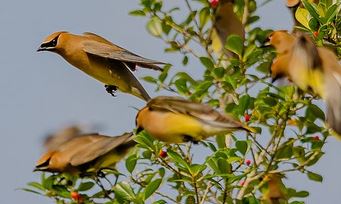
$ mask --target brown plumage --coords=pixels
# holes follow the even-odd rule
[[[271,69],[273,78],[276,78],[286,76],[301,89],[305,91],[311,90],[323,99],[327,104],[328,109],[327,116],[327,121],[330,127],[339,134],[341,134],[341,66],[335,54],[330,50],[324,47],[317,47],[308,36],[301,34],[294,35],[280,31],[280,35],[273,35],[270,41],[278,52],[278,54],[273,63]]]
[[[212,136],[222,133],[227,133],[238,129],[243,130],[252,131],[251,129],[245,126],[235,119],[230,116],[220,113],[208,105],[194,102],[179,97],[169,96],[158,96],[158,97],[151,99],[144,108],[139,111],[136,118],[136,123],[138,131],[145,130],[154,137],[159,140],[169,143],[180,143],[189,141],[196,142],[200,141]]]
[[[120,136],[113,137],[96,134],[81,135],[73,137],[73,138],[52,149],[48,149],[46,153],[43,154],[36,164],[36,170],[40,171],[59,172],[65,172],[73,174],[79,174],[84,175],[91,174],[95,174],[104,169],[114,169],[117,162],[118,162],[126,155],[130,148],[134,147],[136,143],[132,139],[132,133],[126,133]]]
[[[148,94],[137,79],[132,72],[136,69],[136,66],[162,71],[162,69],[158,65],[164,63],[144,58],[116,45],[105,39],[95,34],[87,32],[82,35],[77,35],[64,31],[60,31],[52,34],[45,39],[37,51],[49,51],[54,52],[60,55],[71,64],[89,75],[105,84],[108,92],[112,92],[117,89],[123,92],[132,94],[144,100],[148,101],[150,98]]]

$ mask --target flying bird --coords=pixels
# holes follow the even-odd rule
[[[116,163],[120,161],[136,143],[132,138],[133,133],[124,133],[123,135],[114,137],[96,134],[88,134],[76,136],[65,142],[61,143],[58,147],[54,146],[53,149],[48,149],[37,162],[35,170],[40,171],[67,173],[84,176],[96,174],[96,175],[103,170],[114,170]]]
[[[138,80],[132,72],[135,71],[137,66],[160,71],[163,69],[158,66],[165,63],[144,58],[114,44],[100,36],[93,33],[87,32],[80,35],[73,34],[65,31],[60,31],[49,35],[41,44],[37,51],[48,51],[56,53],[63,57],[69,63],[92,77],[105,84],[106,89],[110,94],[114,95],[115,91],[117,90],[134,95],[143,100],[149,101],[150,97]]]
[[[169,143],[181,143],[190,141],[196,143],[209,137],[222,133],[227,133],[236,130],[244,130],[253,132],[252,128],[249,128],[230,116],[218,112],[208,105],[189,101],[180,97],[170,96],[159,96],[150,100],[145,107],[140,110],[136,117],[137,134],[143,130],[144,130],[156,139]]]
[[[233,54],[228,52],[224,48],[227,37],[233,34],[240,36],[243,40],[245,33],[244,26],[239,18],[235,13],[233,9],[234,4],[234,0],[221,0],[217,8],[215,17],[213,23],[213,28],[211,37],[212,41],[212,46],[213,50],[217,53],[221,53],[223,52],[228,55],[232,55]]]
[[[286,45],[285,52],[279,52],[278,56],[274,59],[271,69],[272,77],[274,79],[286,76],[295,84],[304,91],[312,90],[316,94],[322,98],[327,104],[328,109],[327,114],[327,121],[330,127],[339,134],[341,134],[341,66],[334,52],[324,47],[316,47],[316,46],[309,37],[303,34],[299,34],[295,36],[283,31],[281,35],[274,35],[270,38],[276,37],[278,39],[270,39],[270,42],[281,42],[278,44]],[[274,44],[275,50],[282,50],[275,47],[279,45]]]

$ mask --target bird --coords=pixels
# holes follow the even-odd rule
[[[65,142],[60,144],[58,147],[54,146],[53,149],[48,149],[40,158],[37,162],[35,167],[35,171],[42,171],[64,173],[68,173],[72,175],[88,176],[93,175],[98,175],[106,170],[114,170],[116,163],[123,159],[130,149],[134,147],[136,143],[132,138],[133,133],[124,133],[123,135],[114,137],[92,133],[93,134],[88,134],[78,135]]]
[[[212,136],[219,134],[228,133],[234,130],[245,130],[251,132],[255,131],[244,125],[232,117],[217,111],[208,105],[200,103],[193,102],[177,96],[157,96],[149,101],[137,114],[136,118],[137,134],[144,130],[149,134],[156,139],[170,144],[174,144],[188,142],[198,143],[200,141]]]
[[[94,33],[86,32],[81,35],[77,35],[66,31],[61,31],[53,33],[47,37],[43,41],[37,51],[47,51],[56,53],[63,57],[69,63],[92,77],[105,84],[105,88],[111,95],[115,96],[115,92],[119,90],[122,92],[131,94],[143,100],[147,101],[151,98],[132,72],[135,71],[137,66],[155,70],[162,71],[162,69],[159,65],[165,64],[165,63],[144,58],[114,44],[100,36]]]
[[[280,44],[292,44],[291,46],[287,46],[285,53],[280,53],[274,60],[271,67],[271,74],[273,79],[283,77],[287,77],[303,91],[311,91],[322,98],[327,103],[327,122],[330,128],[332,128],[339,136],[341,133],[341,66],[334,52],[324,47],[317,47],[307,35],[300,33],[293,35],[287,32],[282,35],[275,35],[279,38],[276,41],[282,41]],[[270,39],[270,43],[275,41],[276,40],[274,39]],[[293,42],[286,40],[294,38]],[[274,47],[279,46],[275,44]]]
[[[288,191],[282,180],[284,177],[282,174],[278,173],[269,173],[264,176],[262,180],[262,184],[260,187],[261,193],[262,191],[261,203],[264,204],[281,204],[288,203]]]
[[[213,24],[212,35],[211,33],[212,46],[213,50],[217,53],[221,53],[223,52],[228,55],[232,55],[233,54],[226,51],[228,50],[224,50],[225,43],[228,36],[233,35],[231,34],[237,35],[244,39],[245,31],[244,26],[242,22],[238,16],[237,16],[233,10],[234,2],[234,0],[223,0],[221,1],[220,1],[216,11],[216,14],[214,18]]]

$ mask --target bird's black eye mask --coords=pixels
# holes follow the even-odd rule
[[[44,48],[51,48],[56,47],[58,41],[59,35],[52,40],[48,42],[41,44],[41,46],[39,47]]]

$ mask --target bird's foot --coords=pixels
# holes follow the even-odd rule
[[[117,87],[113,85],[106,85],[104,86],[107,92],[114,97],[116,97],[115,92],[116,94],[117,88]]]

